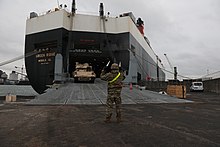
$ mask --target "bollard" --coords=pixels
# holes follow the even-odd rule
[[[11,95],[11,102],[16,102],[16,97],[17,99],[16,95]]]
[[[9,92],[6,96],[5,102],[6,101],[7,102],[11,102],[11,94]]]
[[[16,100],[16,95],[11,95],[13,94],[9,93],[6,95],[6,97],[5,101],[8,102],[15,102]]]

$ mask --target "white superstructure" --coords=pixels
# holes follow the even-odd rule
[[[56,29],[63,28],[70,31],[95,32],[100,33],[109,33],[116,34],[129,32],[141,45],[152,58],[154,62],[158,62],[159,67],[162,68],[162,67],[161,63],[156,60],[158,60],[155,53],[154,52],[142,35],[139,31],[136,25],[129,16],[118,17],[112,18],[114,17],[106,17],[104,21],[98,16],[79,14],[74,14],[72,23],[72,27],[71,24],[71,14],[65,10],[64,9],[60,9],[60,10],[52,12],[47,13],[43,15],[32,18],[27,19],[26,26],[26,35],[52,30]],[[141,56],[141,53],[136,53],[140,56]]]

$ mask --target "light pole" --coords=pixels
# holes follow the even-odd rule
[[[156,58],[157,62],[156,61],[157,67],[157,81],[159,81],[159,65],[158,64],[159,58],[156,54]]]

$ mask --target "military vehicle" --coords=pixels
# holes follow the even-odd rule
[[[92,70],[92,66],[91,66],[87,63],[81,64],[77,62],[76,63],[76,70],[73,72],[74,82],[80,82],[78,81],[89,82],[94,83],[95,77],[96,79],[96,75],[94,71]]]

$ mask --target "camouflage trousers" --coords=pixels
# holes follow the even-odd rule
[[[107,98],[106,107],[107,105],[106,110],[106,118],[111,118],[113,112],[114,102],[116,106],[116,116],[117,118],[121,118],[121,99],[120,94],[115,95],[111,95],[109,94]]]

